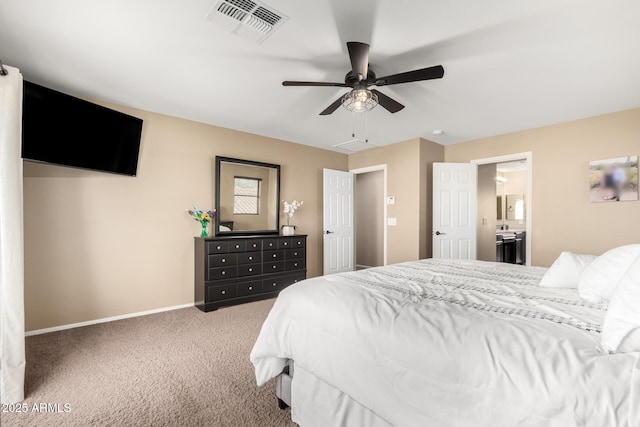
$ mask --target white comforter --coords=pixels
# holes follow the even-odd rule
[[[582,300],[574,290],[540,288],[538,284],[546,269],[476,261],[423,260],[356,272],[308,279],[282,291],[262,328],[251,354],[259,386],[278,375],[288,359],[373,412],[388,423],[399,426],[640,426],[640,353],[606,355],[597,351],[606,305],[593,305]]]

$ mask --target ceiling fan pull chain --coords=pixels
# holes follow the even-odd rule
[[[355,111],[353,111],[352,114],[352,138],[355,138]]]
[[[368,143],[368,113],[369,112],[365,111],[365,143]]]

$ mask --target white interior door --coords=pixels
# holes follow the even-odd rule
[[[347,172],[328,169],[323,169],[323,262],[325,275],[354,270],[354,176],[351,172]]]
[[[477,178],[477,165],[470,163],[433,163],[433,170],[433,258],[476,259],[476,244]]]

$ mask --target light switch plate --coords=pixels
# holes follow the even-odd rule
[[[396,226],[397,224],[397,219],[395,218],[388,218],[387,223],[390,226]]]
[[[387,199],[387,205],[394,205],[395,203],[395,197],[393,196],[388,196]]]

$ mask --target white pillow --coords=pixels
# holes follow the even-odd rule
[[[629,268],[637,256],[640,256],[640,244],[632,244],[618,247],[610,250],[600,256],[589,265],[583,272],[578,283],[578,290],[581,297],[586,300],[592,303],[598,303],[610,300],[620,280]]]
[[[640,351],[640,256],[638,256],[620,281],[618,287],[610,301],[604,321],[601,344],[602,348],[609,352],[619,352]]]
[[[540,283],[540,287],[559,288],[577,288],[579,280],[584,269],[592,263],[598,257],[594,255],[577,254],[567,251],[561,253],[544,275]]]

